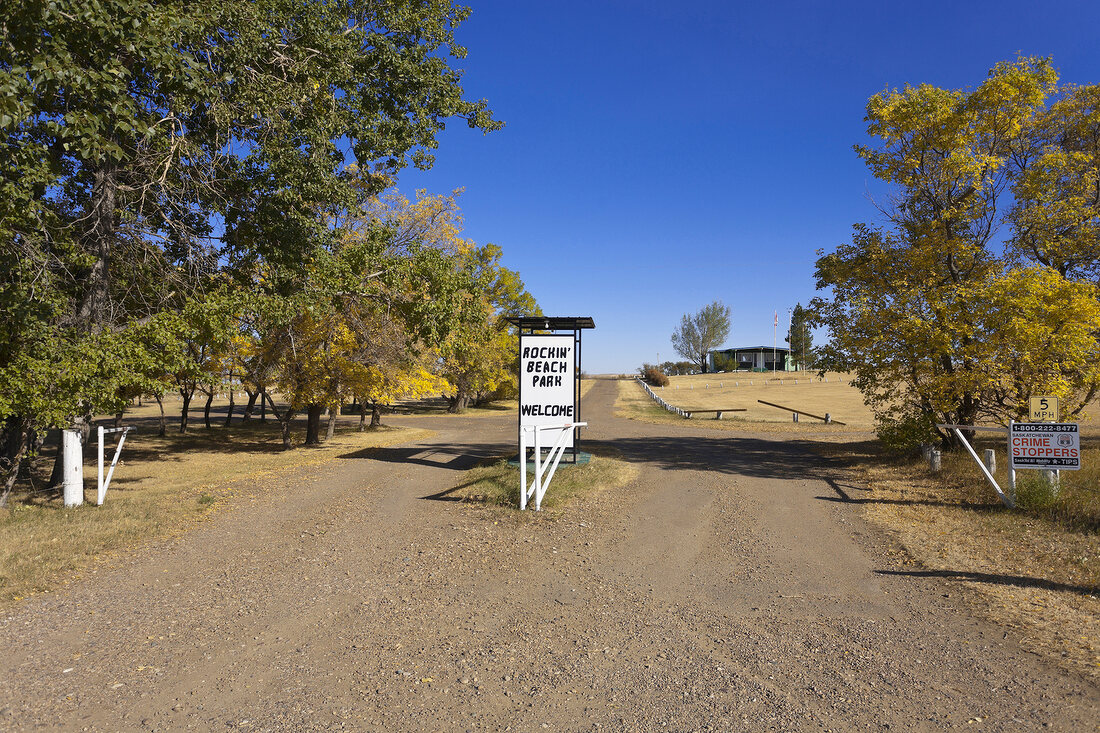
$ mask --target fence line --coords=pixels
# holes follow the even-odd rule
[[[789,378],[785,380],[781,378],[766,378],[760,380],[763,387],[776,386],[782,386],[816,384],[826,383],[842,385],[846,383],[844,379],[835,376],[831,383],[828,377],[807,377],[805,378]],[[740,382],[745,381],[750,386],[755,386],[754,380],[730,380],[733,387],[740,387]],[[694,390],[694,382],[689,382],[685,389]],[[724,388],[724,380],[718,382],[718,388]],[[674,390],[680,389],[680,384],[671,384]],[[704,382],[702,387],[709,390],[709,382]],[[668,387],[660,387],[661,390]],[[636,375],[635,379],[640,380]]]
[[[668,411],[682,417],[688,417],[687,412],[682,409],[669,404],[652,390],[648,384],[639,377],[636,376],[635,379],[637,383],[641,385],[649,396],[659,405]]]

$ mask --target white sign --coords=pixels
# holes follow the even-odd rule
[[[520,335],[520,427],[559,424],[576,421],[575,388],[575,337],[571,335]],[[542,431],[543,446],[550,447],[560,436],[561,430]],[[573,448],[574,429],[567,429],[569,434],[564,447]]]
[[[1029,401],[1029,416],[1031,422],[1059,422],[1060,418],[1059,401],[1057,397],[1053,396],[1032,396]]]
[[[1009,437],[1009,450],[1012,469],[1043,469],[1076,470],[1080,469],[1080,451],[1078,423],[1011,423]]]

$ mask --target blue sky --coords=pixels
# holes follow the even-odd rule
[[[584,334],[584,369],[592,373],[632,371],[644,361],[677,359],[669,340],[682,315],[721,298],[734,312],[728,346],[771,344],[774,311],[780,314],[779,345],[789,309],[814,297],[813,266],[817,251],[845,242],[854,222],[878,220],[868,196],[874,184],[851,146],[867,141],[863,116],[867,98],[885,88],[922,83],[954,88],[977,85],[996,61],[1015,58],[1017,52],[1052,56],[1064,82],[1100,83],[1100,2],[714,2],[680,3],[615,0],[527,3],[514,0],[467,0],[474,13],[456,34],[470,54],[460,62],[468,97],[486,98],[505,129],[485,136],[453,121],[441,137],[433,170],[402,173],[398,188],[411,195],[419,187],[438,194],[461,186],[467,238],[502,246],[505,266],[517,270],[547,315],[591,315],[597,328]]]

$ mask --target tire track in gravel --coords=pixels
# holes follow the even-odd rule
[[[641,470],[631,485],[580,499],[560,512],[522,515],[442,500],[473,459],[505,452],[514,442],[515,418],[395,418],[437,431],[432,439],[334,460],[306,476],[279,475],[257,496],[182,537],[76,582],[66,590],[22,604],[0,618],[0,729],[198,730],[598,730],[944,730],[1092,730],[1100,718],[1098,689],[1020,649],[1003,631],[975,618],[956,589],[942,580],[875,574],[894,567],[889,542],[845,505],[820,499],[833,494],[829,467],[800,444],[699,428],[651,425],[614,418],[615,382],[599,382],[585,398],[586,445],[617,451]]]

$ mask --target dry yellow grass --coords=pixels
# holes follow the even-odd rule
[[[126,548],[183,530],[222,504],[238,485],[248,481],[255,489],[264,487],[263,479],[278,472],[320,464],[343,453],[406,441],[426,435],[427,431],[387,428],[369,432],[342,431],[321,446],[283,452],[277,424],[254,421],[249,424],[209,430],[198,426],[185,436],[171,431],[165,438],[155,436],[155,427],[147,422],[129,436],[103,506],[95,506],[96,468],[94,457],[85,464],[85,506],[65,510],[56,496],[33,492],[32,486],[21,486],[7,510],[0,510],[0,605],[51,589],[86,566]],[[48,477],[49,461],[43,460],[38,468]],[[127,416],[125,423],[135,422],[135,417]]]
[[[847,375],[830,373],[821,380],[812,372],[770,374],[766,373],[732,372],[721,374],[704,374],[671,377],[669,386],[655,390],[666,402],[689,411],[723,408],[746,408],[747,412],[731,413],[730,417],[750,422],[793,423],[790,411],[759,404],[759,399],[821,416],[828,412],[835,420],[845,422],[849,428],[873,429],[873,416],[863,402],[861,394],[849,384]],[[807,417],[800,417],[800,421],[822,423]]]
[[[672,385],[656,391],[669,403],[687,410],[698,410],[745,407],[748,411],[726,413],[722,420],[714,420],[714,414],[696,413],[690,424],[719,430],[782,433],[797,435],[813,434],[819,438],[826,433],[844,441],[854,435],[867,436],[872,429],[873,423],[859,393],[847,383],[839,384],[835,375],[828,375],[830,382],[808,383],[806,377],[798,377],[799,385],[784,380],[784,384],[764,384],[760,379],[727,381],[720,378],[708,384],[700,377],[731,376],[727,375],[698,375],[671,378],[678,380],[679,388]],[[662,424],[682,424],[686,419],[662,409],[634,380],[619,381],[619,395],[616,407],[618,414],[624,417]],[[820,420],[803,417],[795,424],[789,411],[758,404],[758,398],[823,416],[826,411],[845,424],[825,424]],[[699,380],[694,385],[686,380]]]

